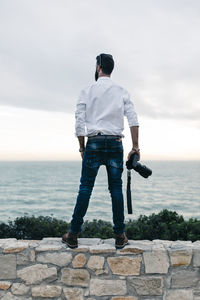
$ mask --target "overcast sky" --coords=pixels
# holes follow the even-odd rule
[[[95,57],[100,53],[111,53],[115,61],[115,68],[112,75],[113,80],[126,88],[130,93],[135,106],[140,124],[140,145],[143,149],[144,159],[200,159],[200,119],[200,70],[200,0],[104,0],[100,1],[92,0],[53,0],[0,0],[0,132],[1,136],[0,159],[79,159],[78,144],[74,136],[74,114],[77,98],[81,89],[86,85],[94,81]],[[131,147],[128,125],[126,123],[124,145],[127,152]]]

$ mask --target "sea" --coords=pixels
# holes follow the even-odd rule
[[[69,222],[72,216],[80,184],[81,166],[81,161],[0,161],[0,222],[8,223],[18,217],[25,216],[49,216]],[[144,161],[141,163],[152,169],[152,176],[146,179],[142,177],[132,169],[131,185],[133,213],[128,215],[126,197],[127,170],[124,165],[123,178],[123,188],[125,220],[136,219],[141,215],[149,215],[153,213],[157,213],[164,209],[175,211],[185,219],[194,218],[200,219],[200,161]],[[90,200],[89,206],[83,221],[88,220],[99,219],[112,222],[112,210],[110,193],[108,189],[106,168],[103,164],[99,170]]]

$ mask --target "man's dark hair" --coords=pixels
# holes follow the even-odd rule
[[[97,63],[101,68],[103,73],[108,74],[106,75],[110,75],[112,72],[114,68],[114,61],[112,56],[113,55],[102,53],[96,57]]]

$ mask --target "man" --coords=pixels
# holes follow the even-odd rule
[[[82,90],[79,97],[75,114],[76,122],[75,127],[76,131],[75,134],[78,138],[80,146],[80,151],[82,159],[82,167],[79,191],[70,226],[70,231],[62,235],[62,242],[66,243],[70,248],[74,248],[78,247],[78,233],[82,231],[83,219],[86,213],[97,173],[100,165],[105,165],[108,177],[108,188],[111,194],[113,218],[115,238],[115,248],[122,248],[129,243],[124,230],[125,226],[124,219],[124,203],[122,191],[123,153],[123,148],[122,139],[124,136],[122,132],[124,128],[124,115],[127,117],[131,133],[133,146],[132,150],[128,153],[128,160],[135,151],[140,156],[138,141],[139,124],[135,110],[129,94],[126,90],[112,81],[110,77],[114,67],[114,61],[112,55],[102,53],[96,57],[96,63],[95,82]],[[85,136],[88,137],[85,148]]]

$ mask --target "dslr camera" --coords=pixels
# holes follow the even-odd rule
[[[126,166],[128,170],[134,169],[135,171],[139,173],[142,177],[147,178],[152,175],[152,170],[150,169],[144,165],[143,165],[138,162],[138,158],[139,158],[137,153],[133,153],[128,161],[126,161]]]

